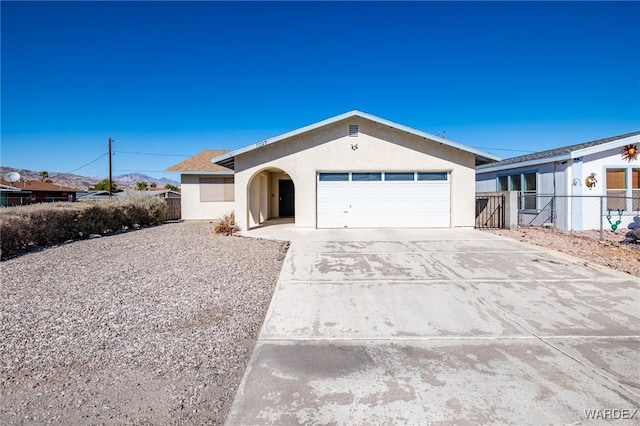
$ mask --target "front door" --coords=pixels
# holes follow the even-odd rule
[[[295,203],[294,192],[294,185],[292,180],[279,180],[279,217],[294,217],[294,207]]]

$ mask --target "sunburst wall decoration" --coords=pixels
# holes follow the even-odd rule
[[[624,146],[622,150],[622,158],[627,161],[630,162],[637,159],[638,155],[638,149],[636,144],[631,144]]]

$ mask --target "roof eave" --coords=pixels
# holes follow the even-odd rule
[[[457,149],[471,153],[488,161],[488,162],[499,161],[501,158],[492,154],[451,140],[442,138],[407,126],[384,119],[358,110],[354,110],[323,120],[277,136],[234,150],[222,155],[212,158],[211,162],[234,170],[234,157],[301,134],[353,117],[358,117],[408,133]]]
[[[583,156],[596,153],[614,148],[617,148],[628,144],[639,143],[640,141],[640,135],[634,135],[624,138],[615,140],[607,143],[596,145],[590,147],[577,150],[571,152],[571,158],[579,158]]]
[[[225,175],[234,174],[234,170],[229,169],[231,170],[208,171],[196,171],[190,170],[171,172],[174,173],[178,173],[182,175]]]
[[[491,166],[476,170],[476,174],[480,174],[489,173],[519,168],[528,167],[536,165],[558,161],[562,161],[569,160],[573,157],[569,153],[559,155],[529,160],[528,161],[512,163],[503,165]]]

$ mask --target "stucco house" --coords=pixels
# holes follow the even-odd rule
[[[629,157],[628,150],[640,148],[640,131],[524,155],[478,166],[476,174],[476,192],[481,193],[499,191],[516,191],[520,194],[518,207],[521,224],[538,225],[544,223],[550,223],[562,229],[571,230],[599,229],[601,225],[606,228],[620,220],[616,227],[632,227],[640,221],[640,155],[636,158]]]
[[[167,169],[181,174],[182,203],[182,219],[213,219],[233,210],[241,229],[250,229],[272,218],[292,217],[298,228],[415,227],[474,227],[474,192],[475,170],[477,165],[500,160],[492,154],[366,113],[354,110],[233,151],[205,151]]]
[[[75,188],[47,182],[24,180],[17,182],[9,182],[0,178],[0,205],[7,206],[49,202],[64,201],[72,202],[76,201],[76,195],[79,190]]]

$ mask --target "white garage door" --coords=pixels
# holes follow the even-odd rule
[[[450,227],[450,185],[449,172],[333,172],[317,174],[317,228],[416,227]]]

